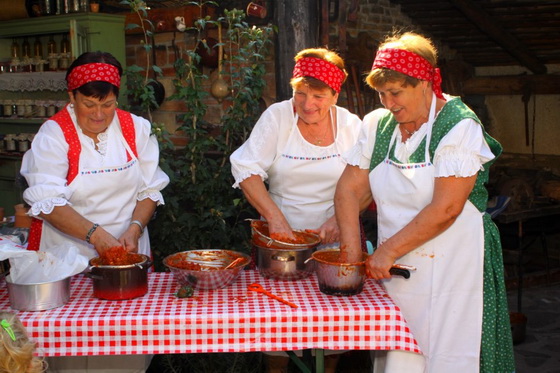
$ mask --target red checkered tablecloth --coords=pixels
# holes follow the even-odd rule
[[[121,301],[100,300],[93,297],[92,280],[82,275],[74,276],[71,283],[71,296],[68,304],[55,309],[37,312],[17,312],[20,318],[37,344],[40,355],[51,356],[150,354],[267,351],[310,349],[355,350],[404,350],[419,353],[419,348],[400,311],[377,282],[368,279],[361,294],[348,297],[327,296],[319,291],[315,275],[296,281],[275,281],[261,277],[257,271],[243,271],[240,277],[227,288],[210,291],[195,291],[194,297],[181,299],[174,296],[179,286],[170,273],[149,273],[149,293],[137,299]],[[272,293],[298,305],[295,309],[260,293],[247,290],[247,286],[256,281]],[[0,293],[0,310],[11,310],[6,285],[4,281]]]

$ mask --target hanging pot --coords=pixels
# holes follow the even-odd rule
[[[218,44],[218,40],[210,37],[205,39],[205,42],[200,42],[197,47],[195,51],[200,57],[200,64],[205,67],[212,68],[217,68],[219,63],[219,53],[218,48],[214,48]]]
[[[127,265],[101,265],[101,260],[99,257],[89,260],[90,272],[85,275],[89,277],[93,280],[93,294],[95,298],[110,300],[121,300],[137,298],[146,294],[148,290],[147,272],[152,263],[148,256],[141,254],[137,255],[142,258],[138,263]]]
[[[152,87],[154,92],[154,97],[158,107],[162,104],[165,98],[165,89],[162,83],[157,80],[153,80],[148,83],[149,84],[147,85]]]

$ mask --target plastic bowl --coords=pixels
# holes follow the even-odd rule
[[[251,261],[250,256],[239,252],[228,250],[192,250],[175,253],[168,256],[163,260],[163,264],[168,268],[180,285],[185,286],[190,286],[195,289],[204,290],[211,290],[223,288],[234,282],[238,277],[241,272]],[[238,258],[243,258],[233,268],[227,269],[224,268]]]

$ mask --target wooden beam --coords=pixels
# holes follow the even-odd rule
[[[472,94],[489,95],[521,95],[526,87],[530,87],[532,93],[537,94],[560,94],[560,75],[548,74],[550,75],[528,75],[506,76],[488,76],[471,78],[463,82],[462,87],[462,93],[466,95]]]
[[[507,31],[497,24],[496,20],[492,18],[489,14],[482,10],[480,6],[474,3],[470,0],[449,0],[454,5],[483,32],[493,39],[504,49],[519,61],[522,65],[526,67],[535,74],[546,74],[547,70],[545,65],[531,54],[526,52],[528,48]]]
[[[274,22],[277,26],[279,31],[276,36],[275,49],[276,89],[276,97],[277,101],[288,99],[293,95],[292,89],[289,83],[292,76],[293,68],[295,64],[294,57],[301,50],[307,48],[316,47],[319,41],[317,32],[320,22],[318,14],[319,10],[316,0],[302,0],[298,1],[286,0],[277,0],[273,2],[274,4]]]

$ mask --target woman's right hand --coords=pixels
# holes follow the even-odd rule
[[[110,248],[118,246],[122,246],[122,244],[113,236],[100,225],[93,233],[90,238],[90,242],[94,247],[94,248],[98,253],[100,255]]]
[[[388,250],[384,250],[383,246],[379,246],[372,255],[370,255],[366,261],[366,275],[370,278],[378,280],[389,278],[392,276],[389,271],[397,259],[393,257]]]
[[[291,227],[283,215],[279,219],[275,219],[267,220],[269,232],[269,236],[272,237],[275,235],[287,238],[291,240],[295,240],[296,238],[293,233],[293,231]]]

